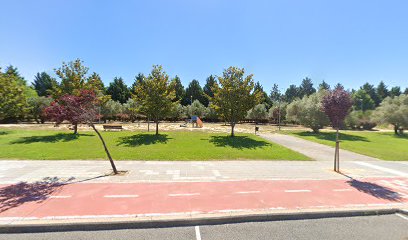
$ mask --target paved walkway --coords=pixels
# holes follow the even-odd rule
[[[298,152],[310,157],[315,160],[320,161],[333,161],[334,155],[334,148],[329,146],[325,145],[302,139],[297,137],[275,133],[273,134],[268,134],[260,134],[260,136],[267,140],[271,141],[284,146]],[[363,155],[345,150],[340,149],[340,161],[375,161],[380,160],[375,158]]]

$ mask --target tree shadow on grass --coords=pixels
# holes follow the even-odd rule
[[[52,194],[58,191],[62,186],[67,184],[75,178],[71,178],[63,181],[57,177],[48,177],[41,180],[32,183],[22,182],[4,187],[0,187],[0,213],[19,206],[26,203],[31,202],[35,202],[40,203],[46,200]]]
[[[383,199],[391,201],[400,202],[402,199],[402,195],[397,192],[396,192],[389,188],[373,183],[364,181],[360,181],[344,174],[341,174],[349,178],[347,182],[350,186],[356,189],[361,192],[365,193],[380,199]]]
[[[310,136],[316,137],[318,139],[333,141],[337,140],[336,139],[336,134],[333,132],[321,132],[317,133],[309,132],[301,132],[299,133],[295,133],[296,135],[305,137]],[[341,140],[348,141],[358,141],[369,142],[369,140],[365,137],[347,134],[343,133],[339,133],[339,138],[341,142]]]
[[[233,137],[229,136],[211,136],[209,142],[214,144],[217,147],[230,147],[240,149],[253,149],[268,146],[273,145],[265,141],[261,141],[253,139],[247,136],[237,136]]]
[[[137,135],[128,136],[119,138],[119,143],[117,144],[118,146],[123,145],[128,147],[132,147],[144,145],[148,145],[160,143],[167,143],[167,141],[173,138],[169,138],[167,134],[161,134],[157,135],[151,134],[135,134]]]
[[[0,131],[0,137],[1,135],[5,135],[10,134],[8,132],[4,131]]]
[[[67,142],[78,139],[79,137],[84,136],[95,136],[91,134],[83,134],[63,133],[57,133],[57,134],[42,136],[37,136],[23,137],[14,141],[10,142],[13,144],[28,144],[40,142],[45,143],[53,143],[62,141],[63,142]]]

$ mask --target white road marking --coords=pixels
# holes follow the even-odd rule
[[[408,175],[407,173],[392,169],[384,167],[383,167],[369,163],[365,162],[355,161],[353,163],[363,166],[364,166],[375,169],[385,172],[387,172],[396,175],[404,177],[408,177]]]
[[[311,192],[311,190],[285,190],[285,192],[289,193],[304,192]]]
[[[351,191],[353,190],[351,189],[333,189],[333,191],[338,192]]]
[[[201,236],[199,226],[195,226],[196,240],[201,240]]]
[[[396,213],[396,215],[406,220],[408,220],[408,217],[399,213]]]
[[[103,197],[108,198],[136,198],[140,196],[138,195],[106,195]]]
[[[256,193],[260,193],[260,191],[242,191],[240,192],[236,192],[236,194],[247,194]]]
[[[69,195],[64,195],[66,196],[60,195],[59,196],[57,195],[55,196],[50,196],[47,198],[56,199],[62,199],[71,198],[71,196]]]
[[[176,194],[169,194],[167,195],[171,197],[186,196],[191,196],[200,195],[200,193],[180,193]]]

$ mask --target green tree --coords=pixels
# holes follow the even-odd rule
[[[171,81],[170,85],[174,88],[175,92],[175,99],[172,101],[179,102],[183,99],[185,95],[185,91],[184,87],[181,82],[180,78],[176,75]]]
[[[100,93],[105,94],[105,87],[103,82],[99,74],[93,72],[91,76],[89,76],[87,80],[88,84],[95,87]]]
[[[129,98],[130,98],[131,94],[127,86],[121,77],[115,77],[113,81],[113,82],[110,83],[106,91],[107,94],[111,96],[112,100],[117,101],[123,104],[124,103],[126,103]]]
[[[204,86],[203,91],[205,95],[206,101],[204,104],[207,108],[209,104],[209,100],[214,97],[213,88],[216,83],[216,79],[215,76],[211,75],[206,79],[206,84]]]
[[[402,94],[401,89],[399,86],[394,86],[396,87],[392,87],[390,91],[390,95],[391,97],[395,97],[400,95]]]
[[[251,109],[247,112],[247,119],[254,120],[256,124],[260,121],[269,119],[268,118],[268,112],[266,107],[265,104],[257,104],[256,106]]]
[[[379,105],[381,101],[379,96],[378,96],[376,88],[372,85],[368,83],[366,83],[360,88],[366,91],[365,92],[370,96],[370,98],[374,101],[375,105],[376,106],[378,106]]]
[[[58,85],[57,81],[48,74],[45,72],[40,72],[42,73],[37,73],[34,79],[33,86],[39,96],[47,96],[51,95],[52,91],[53,88]]]
[[[132,85],[130,90],[131,94],[135,94],[135,90],[138,85],[144,81],[146,77],[145,77],[143,73],[138,73],[138,74],[135,78],[135,80]]]
[[[378,102],[377,107],[381,102],[382,101],[387,97],[389,96],[389,92],[387,87],[383,81],[381,81],[378,85],[376,89],[376,92],[379,99],[379,104]]]
[[[299,97],[302,98],[304,96],[308,96],[316,92],[316,90],[313,86],[312,80],[309,78],[307,77],[303,79],[301,84],[299,88]]]
[[[102,104],[101,107],[100,113],[101,113],[104,120],[106,123],[106,120],[116,120],[117,115],[121,114],[123,111],[123,107],[121,103],[120,102],[109,99],[109,100]]]
[[[407,87],[404,92],[404,94],[408,95],[408,87]]]
[[[83,65],[83,61],[77,59],[67,63],[63,62],[61,67],[55,70],[55,72],[60,79],[61,80],[59,85],[54,87],[52,95],[54,99],[57,99],[64,95],[74,95],[78,96],[82,90],[89,90],[94,91],[96,94],[100,88],[100,83],[92,78],[88,77],[87,75],[89,68]]]
[[[273,104],[274,103],[281,101],[282,97],[281,90],[280,92],[279,88],[277,84],[274,84],[271,91],[270,96],[270,98]]]
[[[166,118],[171,112],[174,107],[175,103],[172,101],[175,97],[175,92],[174,88],[170,84],[169,77],[160,65],[154,65],[152,70],[148,77],[141,84],[136,87],[135,95],[133,95],[136,101],[140,106],[139,110],[151,119],[156,123],[156,135],[158,135],[158,128],[160,120]]]
[[[218,83],[213,87],[214,96],[211,100],[211,105],[224,119],[224,120],[229,122],[231,126],[231,135],[233,138],[235,125],[246,116],[248,110],[255,106],[260,96],[257,95],[254,91],[254,86],[253,75],[251,74],[244,77],[245,72],[244,68],[230,67],[224,71],[222,77],[218,77],[219,85]]]
[[[205,106],[200,102],[198,100],[194,100],[192,104],[187,106],[186,109],[187,116],[191,118],[193,116],[197,116],[201,118],[205,117],[206,111],[207,110]]]
[[[373,110],[375,107],[375,103],[374,101],[367,92],[363,89],[359,89],[352,94],[353,106],[354,110],[362,110],[364,111],[369,110]]]
[[[256,82],[254,87],[254,91],[260,96],[259,102],[263,104],[268,108],[272,105],[272,102],[268,95],[264,90],[262,85],[258,82]]]
[[[46,119],[46,116],[44,110],[50,105],[53,100],[51,97],[38,96],[40,97],[32,97],[28,98],[29,111],[31,117],[38,123],[44,123]]]
[[[0,72],[0,122],[8,122],[23,118],[28,111],[27,95],[25,94],[26,88],[22,83],[20,78],[13,74],[9,74]]]
[[[330,85],[323,80],[322,83],[319,84],[319,90],[330,90]]]
[[[403,130],[408,128],[408,95],[402,94],[395,97],[388,97],[383,100],[378,108],[374,111],[373,115],[373,119],[379,123],[384,124],[390,124],[394,126],[394,130],[395,134],[403,134]]]
[[[129,116],[130,121],[134,122],[140,116],[138,112],[139,111],[139,107],[137,103],[134,99],[130,98],[124,105],[123,103],[123,112]]]
[[[294,101],[287,106],[287,113],[286,118],[291,121],[297,122],[306,127],[312,128],[313,132],[318,133],[320,129],[329,124],[329,120],[322,108],[322,100],[327,92],[323,90],[308,96],[306,96],[301,99],[298,99]]]
[[[300,92],[299,88],[295,85],[291,84],[289,87],[286,91],[284,96],[286,101],[287,102],[291,103],[293,101],[297,98],[300,98]]]
[[[185,96],[182,101],[182,104],[186,106],[187,105],[191,104],[194,100],[199,100],[200,102],[204,102],[206,98],[205,98],[203,90],[200,85],[200,83],[196,80],[195,79],[191,81],[186,89],[186,93]]]

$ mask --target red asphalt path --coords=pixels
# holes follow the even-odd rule
[[[206,182],[164,183],[76,183],[36,190],[37,186],[0,185],[0,220],[25,219],[81,218],[94,217],[149,216],[194,213],[208,213],[256,210],[270,210],[277,209],[286,210],[326,208],[339,208],[373,206],[396,206],[408,203],[408,178],[372,178],[370,179],[348,180],[276,180],[254,181]]]

